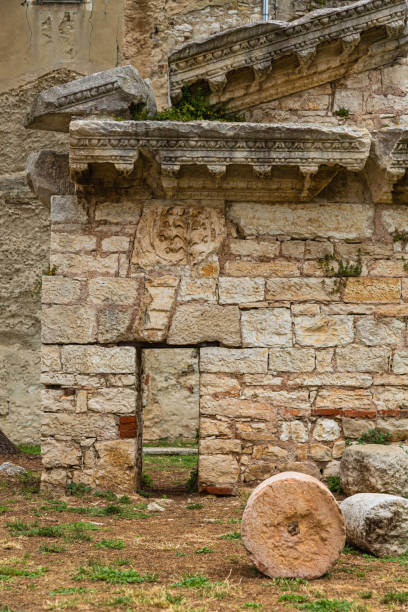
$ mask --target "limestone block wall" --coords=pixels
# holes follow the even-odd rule
[[[312,202],[297,203],[153,200],[147,191],[123,187],[108,199],[90,194],[85,201],[72,196],[52,198],[51,265],[56,266],[55,275],[43,278],[44,403],[43,446],[45,468],[44,483],[51,487],[71,480],[106,487],[125,470],[123,489],[132,489],[139,467],[142,401],[137,380],[142,374],[140,353],[166,345],[188,350],[199,348],[200,394],[200,448],[199,479],[202,490],[233,490],[241,482],[252,484],[294,462],[314,462],[319,470],[334,472],[347,439],[355,439],[373,426],[390,433],[395,442],[408,439],[407,379],[408,253],[405,244],[393,241],[393,232],[408,230],[408,213],[402,198],[389,205],[373,205],[363,175],[343,172]],[[361,275],[342,281],[327,277],[319,259],[332,254],[344,262],[361,263]]]
[[[248,121],[263,122],[287,122],[316,123],[322,125],[356,125],[371,130],[391,126],[404,126],[408,124],[408,58],[402,57],[392,64],[374,70],[370,70],[298,93],[283,97],[278,100],[259,105],[245,112],[245,116]],[[346,110],[347,116],[343,116]],[[340,110],[340,116],[336,114]]]

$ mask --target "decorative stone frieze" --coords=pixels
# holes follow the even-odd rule
[[[154,94],[149,81],[143,81],[137,69],[129,65],[93,74],[43,91],[35,99],[25,121],[25,128],[69,132],[69,123],[73,117],[82,117],[91,115],[114,116],[119,115],[129,119],[129,108],[131,104],[144,105],[150,117],[156,112]]]
[[[243,109],[338,79],[349,73],[357,73],[389,63],[405,53],[407,42],[405,28],[407,17],[407,4],[405,0],[361,0],[345,7],[315,11],[300,19],[289,23],[275,21],[236,28],[211,37],[202,42],[187,44],[169,56],[171,97],[174,101],[179,98],[183,85],[207,82],[211,92],[213,102],[228,101],[232,109]]]
[[[223,197],[242,199],[270,198],[274,191],[279,199],[297,198],[309,200],[331,181],[341,167],[358,172],[365,166],[370,146],[370,137],[367,131],[342,127],[325,129],[314,126],[208,122],[128,122],[81,120],[70,123],[70,166],[73,179],[81,182],[85,181],[89,165],[112,164],[121,173],[134,176],[135,183],[139,180],[140,172],[134,172],[137,163],[145,167],[152,163],[158,165],[160,173],[152,173],[148,183],[157,195],[165,194],[167,198],[182,197],[207,198],[217,194],[217,199]],[[289,169],[285,184],[277,170],[284,167]],[[198,176],[188,170],[197,165],[200,172]],[[248,177],[254,182],[254,190],[248,189]],[[237,167],[247,173],[236,172]]]

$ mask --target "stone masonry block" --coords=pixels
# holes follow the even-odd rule
[[[234,485],[237,483],[239,476],[239,465],[237,459],[231,455],[219,454],[212,455],[201,455],[199,459],[199,486],[208,485],[224,486],[225,485]]]
[[[41,435],[44,437],[55,437],[64,440],[71,440],[80,441],[84,438],[95,438],[99,440],[112,440],[118,438],[118,429],[114,415],[106,415],[87,413],[82,414],[50,413],[46,412],[42,414],[41,425]]]
[[[133,305],[138,301],[138,297],[143,281],[143,276],[136,278],[93,278],[89,280],[88,287],[88,302],[99,305],[107,305],[111,304],[122,305]]]
[[[388,371],[391,357],[391,350],[387,347],[368,347],[355,344],[344,347],[339,347],[336,351],[337,371],[350,372],[384,372]]]
[[[219,277],[219,298],[220,304],[234,304],[255,302],[264,300],[265,286],[265,280],[262,278],[250,278],[228,277]]]
[[[217,341],[224,345],[231,346],[240,346],[241,340],[239,314],[239,309],[235,306],[221,306],[210,304],[183,304],[177,306],[170,328],[168,336],[168,344],[192,344],[209,341]]]
[[[300,301],[323,301],[321,302],[337,301],[339,297],[334,294],[334,279],[326,279],[323,285],[320,279],[297,278],[298,279],[284,279],[274,278],[267,280],[266,287],[266,299],[277,301],[289,301],[293,302]]]
[[[86,344],[96,341],[96,314],[94,309],[87,307],[63,305],[57,305],[55,306],[44,306],[42,312],[42,341],[47,344],[73,344],[71,343]]]
[[[230,349],[214,347],[200,348],[200,368],[201,372],[213,372],[217,373],[222,372],[226,373],[245,374],[267,373],[268,350],[263,348],[259,349]]]
[[[276,308],[274,309],[248,310],[243,312],[241,318],[243,342],[244,346],[259,346],[263,347],[274,346],[288,346],[292,345],[292,327],[290,309]]]
[[[354,303],[380,303],[399,302],[401,295],[401,280],[397,278],[348,278],[344,292],[344,301]]]
[[[303,348],[275,348],[269,351],[269,369],[273,371],[282,372],[309,372],[314,370],[315,366],[315,352],[313,349]]]
[[[42,293],[41,298],[43,304],[74,304],[79,302],[81,295],[81,284],[79,281],[58,276],[42,276]]]
[[[302,345],[320,347],[327,347],[339,345],[346,345],[352,342],[354,337],[353,317],[344,315],[332,316],[318,316],[314,317],[302,316],[295,318],[295,331],[296,341]]]
[[[118,388],[109,388],[101,389],[97,391],[88,393],[88,410],[95,412],[118,414],[119,415],[134,415],[136,411],[137,392],[133,389],[116,387]]]
[[[79,202],[77,197],[68,195],[62,196],[56,196],[51,196],[51,223],[79,224],[83,224],[87,222],[87,214],[86,212]]]
[[[65,373],[82,374],[134,374],[136,367],[136,352],[134,347],[116,347],[112,348],[93,346],[68,346],[62,347],[62,360],[63,370]]]
[[[303,238],[332,237],[338,239],[354,239],[371,237],[373,230],[374,207],[366,204],[297,204],[279,205],[238,203],[232,205],[230,211],[231,218],[237,223],[245,235],[289,235],[293,238]]]

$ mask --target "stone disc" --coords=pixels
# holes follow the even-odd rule
[[[271,577],[318,578],[330,570],[339,557],[345,544],[346,532],[343,516],[335,499],[328,489],[316,479],[305,474],[294,472],[284,472],[267,479],[252,492],[244,511],[241,530],[243,543],[258,570]]]

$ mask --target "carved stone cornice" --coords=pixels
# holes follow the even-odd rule
[[[159,167],[159,185],[154,189],[163,191],[170,197],[179,192],[185,178],[195,176],[192,168],[201,168],[198,190],[208,192],[220,190],[229,190],[228,171],[239,166],[241,175],[245,167],[246,176],[255,178],[259,188],[270,190],[271,183],[279,181],[278,177],[273,178],[273,168],[291,167],[302,184],[298,198],[307,199],[314,195],[323,174],[326,185],[341,167],[354,171],[362,171],[369,153],[371,140],[368,131],[343,127],[331,128],[292,124],[269,124],[198,122],[185,123],[179,122],[130,121],[118,122],[114,121],[80,120],[71,123],[70,136],[70,164],[73,180],[77,182],[88,169],[89,164],[113,164],[117,171],[126,175],[132,174],[139,157]],[[245,193],[245,180],[239,189]],[[323,173],[319,173],[320,168],[325,168]]]
[[[349,72],[357,73],[387,63],[404,54],[408,41],[406,33],[407,11],[407,0],[362,0],[343,8],[319,10],[293,22],[270,22],[237,28],[214,36],[200,43],[191,43],[172,53],[169,58],[170,90],[172,99],[177,101],[183,85],[206,81],[210,88],[212,102],[228,101],[231,108],[235,110],[243,109],[340,78]]]

